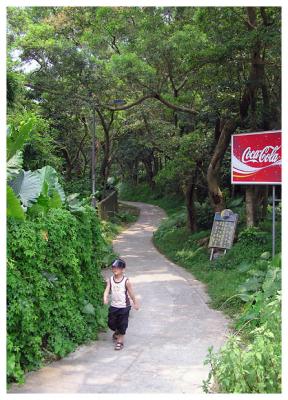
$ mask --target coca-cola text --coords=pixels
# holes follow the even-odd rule
[[[259,163],[268,162],[273,163],[280,159],[280,155],[278,154],[278,150],[282,147],[280,146],[267,146],[260,150],[251,150],[251,147],[247,147],[243,152],[242,157],[242,162],[245,163],[251,162],[254,163]]]

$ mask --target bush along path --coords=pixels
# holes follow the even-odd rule
[[[152,243],[152,235],[166,214],[159,207],[141,203],[129,203],[140,208],[141,212],[138,221],[120,234],[113,242],[114,250],[127,261],[126,274],[130,277],[141,306],[139,312],[132,309],[124,349],[120,352],[114,351],[111,332],[100,333],[99,340],[87,345],[82,345],[74,353],[39,370],[28,374],[24,386],[13,385],[10,393],[78,393],[106,393],[119,392],[142,393],[146,392],[201,393],[203,380],[207,379],[209,367],[203,364],[209,347],[213,346],[217,351],[224,343],[228,332],[228,319],[220,312],[209,308],[207,304],[209,300],[202,284],[188,272],[168,260],[155,249]],[[106,270],[103,275],[109,276],[111,272]]]

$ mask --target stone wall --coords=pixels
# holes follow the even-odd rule
[[[99,215],[101,219],[105,219],[106,220],[110,218],[108,217],[114,216],[118,211],[118,200],[117,191],[114,191],[110,194],[104,199],[97,204],[98,210]]]

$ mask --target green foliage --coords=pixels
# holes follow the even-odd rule
[[[281,258],[279,253],[272,261],[263,258],[267,253],[262,253],[262,259],[258,260],[253,268],[250,263],[247,273],[249,276],[244,283],[240,285],[238,289],[239,297],[246,303],[240,316],[236,321],[236,327],[241,327],[241,325],[247,321],[252,322],[249,327],[253,326],[257,327],[266,303],[281,290],[281,271],[280,267],[281,263]]]
[[[213,221],[214,213],[214,212],[209,201],[207,199],[206,201],[200,202],[195,202],[195,207],[197,218],[197,224],[200,230],[201,229],[207,229],[211,227],[211,221]]]
[[[22,151],[17,151],[15,155],[13,156],[8,160],[7,161],[6,169],[7,173],[7,179],[9,180],[17,176],[20,172],[22,168],[23,164],[23,156]]]
[[[40,104],[29,104],[29,109],[28,109],[17,108],[7,116],[9,125],[19,126],[23,120],[33,119],[33,128],[23,150],[23,169],[28,170],[33,170],[41,168],[46,165],[50,165],[57,170],[63,169],[63,161],[60,156],[57,142],[56,141],[58,133],[56,129],[53,126],[53,121],[48,116],[44,117]]]
[[[35,118],[29,118],[28,120],[24,120],[19,124],[19,128],[14,125],[10,125],[8,128],[7,147],[7,160],[11,159],[16,153],[17,151],[22,150],[25,143],[28,139],[33,127],[35,122]]]
[[[261,231],[259,227],[249,227],[245,229],[239,234],[239,242],[246,244],[252,241],[263,244],[266,244],[268,240],[268,236],[267,232]]]
[[[50,166],[45,166],[39,170],[33,171],[25,171],[23,170],[13,179],[9,183],[15,193],[20,199],[24,207],[31,207],[36,202],[36,209],[45,212],[50,208],[61,207],[62,203],[65,199],[65,194],[58,180],[57,172]],[[35,208],[30,212],[35,212]]]
[[[211,388],[211,378],[213,377],[216,381],[219,387],[219,391],[226,393],[277,393],[281,392],[281,292],[280,288],[281,278],[280,271],[268,269],[267,273],[261,286],[254,287],[254,293],[247,296],[250,300],[243,313],[238,319],[237,324],[238,332],[245,331],[244,338],[237,337],[237,333],[229,337],[226,343],[218,353],[214,353],[210,348],[205,363],[210,364],[211,368],[208,378],[203,384],[204,391],[208,393]],[[251,292],[252,287],[248,285],[247,290]]]
[[[79,196],[79,193],[74,193],[72,194],[67,196],[66,198],[66,202],[70,211],[73,212],[79,212],[84,211],[83,202],[83,200],[81,201],[78,196]]]
[[[25,217],[25,215],[18,198],[16,196],[14,192],[10,186],[7,186],[7,217],[13,217],[17,219],[23,220]]]
[[[264,323],[249,333],[254,337],[249,344],[244,343],[238,336],[230,336],[226,343],[218,354],[213,354],[211,348],[205,363],[210,365],[211,369],[209,377],[203,384],[203,388],[206,393],[210,391],[210,380],[212,376],[216,380],[219,387],[217,390],[223,393],[281,393],[281,387],[281,323],[280,312],[281,300],[279,294],[271,302],[265,305],[274,317],[272,323]]]
[[[10,71],[8,71],[7,74],[7,103],[8,107],[13,107],[17,96],[17,93],[19,89],[19,83],[18,74],[14,72]]]
[[[20,170],[22,162],[22,153],[21,151],[31,132],[34,122],[33,117],[29,119],[24,121],[23,120],[17,129],[15,125],[8,126],[7,147],[7,173],[8,183],[12,178],[17,176]],[[17,219],[24,219],[24,213],[19,200],[10,186],[7,186],[7,217],[13,217]]]
[[[61,357],[73,350],[81,343],[96,339],[98,330],[106,327],[106,321],[107,309],[102,308],[102,298],[104,287],[104,282],[100,272],[104,257],[109,250],[103,236],[100,221],[92,208],[86,207],[84,212],[75,217],[69,211],[62,209],[51,209],[40,218],[28,219],[20,224],[12,220],[8,220],[8,232],[7,297],[8,303],[7,310],[8,350],[8,381],[22,381],[24,372],[39,368],[47,358],[55,357]]]

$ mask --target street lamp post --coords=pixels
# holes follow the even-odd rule
[[[93,105],[93,118],[92,137],[91,166],[91,170],[92,190],[92,199],[91,204],[93,208],[96,208],[96,199],[95,195],[96,189],[96,150],[95,152],[96,144],[96,112],[95,105]],[[126,103],[126,101],[122,99],[115,99],[111,102],[116,105],[121,105]]]
[[[95,196],[96,186],[96,170],[95,172],[96,166],[96,155],[95,151],[96,143],[96,116],[95,107],[93,107],[93,119],[92,138],[92,150],[91,161],[91,165],[92,189],[92,207],[95,208],[96,208],[96,200]]]

